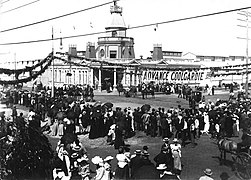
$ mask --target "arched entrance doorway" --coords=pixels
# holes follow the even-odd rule
[[[107,90],[107,89],[110,85],[113,89],[114,85],[114,73],[113,69],[105,68],[102,70],[101,71],[101,90]]]

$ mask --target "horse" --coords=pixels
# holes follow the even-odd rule
[[[119,94],[120,97],[120,93],[125,91],[124,90],[123,84],[119,83],[118,82],[116,89],[117,87],[117,90]]]
[[[147,98],[148,90],[148,88],[146,84],[142,84],[140,90],[142,95],[142,99],[143,99]]]
[[[136,97],[137,93],[137,87],[135,86],[131,86],[129,91],[130,93],[130,95],[131,93],[133,97]]]
[[[236,154],[238,149],[237,144],[235,141],[225,138],[222,138],[221,140],[220,138],[217,144],[220,152],[220,165],[222,165],[224,159],[225,162],[226,160],[226,153],[230,153],[232,155]],[[233,159],[233,156],[232,157]]]

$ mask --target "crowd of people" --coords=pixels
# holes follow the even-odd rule
[[[15,93],[9,94],[14,96],[12,115],[13,121],[22,126],[25,124],[33,124],[52,136],[61,136],[57,151],[60,163],[55,169],[55,177],[59,177],[66,176],[71,179],[70,168],[78,169],[78,175],[85,179],[90,178],[90,170],[88,165],[89,161],[86,152],[76,137],[76,134],[87,133],[90,140],[102,137],[107,139],[107,145],[111,145],[118,150],[118,154],[114,157],[108,156],[104,159],[97,156],[92,159],[92,163],[96,165],[96,174],[95,179],[143,179],[155,177],[161,178],[178,179],[182,171],[181,155],[181,148],[185,148],[189,142],[194,149],[197,144],[196,139],[199,139],[202,134],[206,134],[213,138],[218,139],[222,137],[226,137],[239,136],[240,129],[243,129],[244,135],[242,145],[251,146],[250,136],[251,132],[251,120],[250,101],[242,96],[232,97],[227,101],[223,101],[219,99],[215,102],[211,102],[205,103],[197,109],[183,108],[181,105],[167,109],[162,107],[156,108],[149,106],[144,106],[133,109],[129,107],[125,108],[117,107],[113,109],[113,104],[97,102],[91,103],[94,94],[90,94],[91,90],[87,86],[86,93],[81,93],[81,99],[73,95],[74,89],[64,90],[57,90],[58,95],[53,99],[45,92],[41,91],[35,94],[28,94],[28,101],[23,93],[20,97]],[[158,137],[164,141],[159,153],[154,158],[154,163],[149,158],[148,147],[145,147],[141,150],[136,150],[135,154],[131,155],[130,150],[125,143],[125,139],[134,136],[137,131],[145,132],[145,136]],[[15,104],[19,104],[30,107],[27,119],[21,114],[17,115]],[[68,170],[62,170],[62,162],[65,163],[65,154],[68,154]],[[114,159],[118,160],[117,167],[112,168],[109,162]],[[70,143],[63,140],[70,134],[73,140]],[[72,156],[75,151],[77,155],[74,161]],[[4,122],[4,114],[2,114],[1,124]],[[147,175],[148,168],[152,173]],[[186,93],[181,95],[186,98]],[[113,173],[111,169],[115,169]]]

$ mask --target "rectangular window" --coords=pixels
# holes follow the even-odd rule
[[[85,83],[86,80],[85,79],[84,72],[86,71],[82,71],[83,83],[84,85]]]
[[[79,84],[81,84],[81,71],[79,71]]]
[[[59,70],[59,81],[61,84],[61,70]]]
[[[85,74],[86,84],[88,84],[88,79],[87,75],[89,75],[87,73],[89,72],[85,71]]]
[[[76,83],[76,75],[74,70],[73,72],[73,80],[74,86]]]
[[[55,70],[54,73],[54,79],[56,83],[57,81],[57,70]]]
[[[66,70],[65,73],[65,84],[67,84],[67,74],[66,76],[67,72]]]
[[[116,58],[117,56],[117,51],[110,51],[110,58]]]

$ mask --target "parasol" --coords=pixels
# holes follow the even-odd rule
[[[107,102],[102,105],[105,106],[108,108],[112,108],[113,107],[113,103],[109,102]]]
[[[101,106],[102,102],[101,104],[101,101],[96,101],[98,102],[95,102],[93,106],[96,107]]]
[[[63,120],[65,116],[65,113],[61,111],[56,114],[58,115],[56,115],[58,120]]]
[[[66,115],[67,118],[71,120],[73,120],[75,117],[75,113],[72,109],[68,111]]]
[[[77,141],[78,139],[78,137],[74,134],[73,134],[68,133],[64,134],[60,140],[62,145],[63,143],[66,147],[67,144],[70,144]]]
[[[149,104],[145,104],[141,107],[141,111],[146,112],[150,110],[151,106]]]
[[[106,81],[110,80],[110,78],[104,78],[105,82]]]

